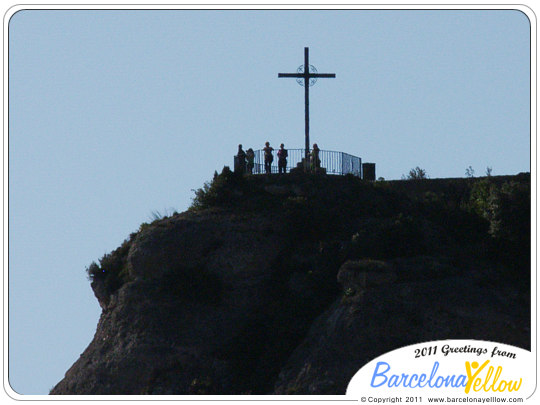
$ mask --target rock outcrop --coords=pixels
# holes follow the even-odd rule
[[[360,367],[378,356],[397,348],[426,341],[445,339],[480,339],[527,347],[531,332],[526,320],[526,300],[521,299],[512,287],[504,287],[502,280],[489,280],[488,272],[480,270],[464,274],[459,270],[430,257],[418,257],[386,264],[379,272],[374,272],[372,263],[346,263],[339,272],[339,278],[343,284],[345,295],[336,301],[312,326],[306,338],[291,356],[280,375],[274,393],[279,394],[315,394],[324,395],[344,393],[350,380]],[[409,269],[414,269],[415,277],[408,276],[395,280],[396,275],[407,274]],[[364,271],[357,271],[363,267],[369,267]]]
[[[354,373],[374,357],[405,345],[437,339],[486,339],[530,349],[530,309],[527,258],[511,244],[508,249],[520,256],[513,262],[491,256],[500,245],[493,247],[486,220],[467,215],[456,201],[441,207],[440,200],[418,200],[392,190],[392,185],[366,184],[352,178],[311,178],[263,177],[242,179],[225,172],[199,193],[193,210],[144,225],[119,248],[89,268],[93,290],[103,310],[93,340],[50,394],[343,394]],[[469,194],[457,193],[462,201],[468,201]]]

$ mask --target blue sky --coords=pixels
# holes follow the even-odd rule
[[[274,147],[283,141],[288,148],[304,147],[304,93],[294,79],[277,79],[278,72],[294,72],[303,62],[303,47],[310,47],[310,62],[321,72],[336,72],[336,78],[319,80],[310,91],[310,138],[322,149],[347,152],[377,165],[377,178],[398,179],[416,165],[424,168],[430,177],[463,177],[469,165],[481,176],[490,165],[495,176],[530,171],[530,28],[527,16],[516,10],[423,11],[391,10],[295,11],[91,11],[29,10],[16,12],[9,24],[9,380],[12,388],[20,394],[47,394],[90,343],[101,311],[86,280],[85,267],[114,249],[156,211],[184,211],[189,205],[194,191],[225,165],[231,165],[238,144],[259,149],[269,140]]]

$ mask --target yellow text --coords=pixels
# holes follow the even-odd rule
[[[496,370],[493,366],[488,366],[486,375],[482,376],[480,374],[490,361],[486,360],[482,365],[475,361],[471,363],[467,361],[465,364],[468,381],[465,388],[465,393],[469,393],[471,389],[476,392],[482,390],[486,392],[490,391],[497,392],[502,392],[506,390],[510,392],[519,390],[521,386],[522,381],[521,377],[518,381],[511,380],[507,381],[503,379],[499,380],[503,370],[502,366],[498,366]]]

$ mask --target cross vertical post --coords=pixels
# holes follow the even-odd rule
[[[297,69],[297,73],[279,73],[278,75],[279,79],[283,77],[296,78],[299,84],[305,87],[305,152],[306,166],[307,164],[307,159],[310,153],[309,128],[309,87],[315,84],[317,78],[334,78],[337,76],[333,73],[318,73],[314,66],[309,64],[309,47],[304,47],[304,64]]]
[[[309,155],[310,148],[309,135],[309,75],[309,48],[305,46],[304,51],[304,76],[305,98],[305,154],[306,162]]]

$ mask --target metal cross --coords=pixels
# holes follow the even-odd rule
[[[309,155],[310,148],[309,143],[309,87],[315,84],[317,78],[334,78],[337,76],[332,73],[318,73],[314,66],[309,64],[309,47],[304,47],[304,64],[297,69],[297,73],[279,73],[278,78],[287,77],[292,77],[297,79],[297,82],[305,87],[305,146],[306,160]]]

